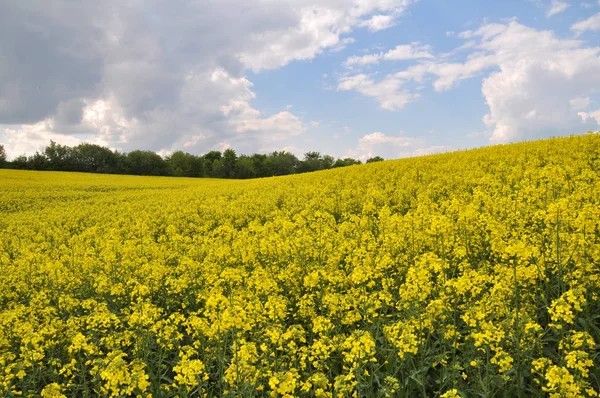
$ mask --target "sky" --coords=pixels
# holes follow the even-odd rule
[[[600,130],[600,0],[188,0],[5,0],[0,3],[0,141],[10,158],[39,151],[52,140],[69,146],[88,141],[122,151],[151,150],[166,155],[178,149],[197,154],[234,147],[238,154],[287,150],[300,157],[308,151],[363,160],[377,155],[389,159]]]

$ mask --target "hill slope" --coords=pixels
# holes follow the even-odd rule
[[[85,396],[180,396],[202,394],[240,396],[421,396],[546,396],[593,396],[598,389],[600,370],[596,343],[600,341],[600,135],[548,140],[372,164],[310,174],[248,181],[179,179],[0,170],[0,348],[0,395]]]

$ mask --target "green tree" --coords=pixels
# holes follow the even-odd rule
[[[366,163],[370,163],[384,161],[384,159],[383,158],[379,156],[374,156],[376,157],[372,157],[368,159],[367,159]]]
[[[73,166],[72,151],[70,147],[61,145],[51,140],[49,145],[44,149],[44,155],[47,160],[47,165],[48,169],[52,170],[63,171],[68,171],[73,170]]]
[[[159,155],[151,151],[146,151],[136,150],[127,154],[128,170],[131,174],[138,175],[152,175],[161,176],[168,175],[168,166],[165,160]]]
[[[341,159],[337,159],[333,165],[334,168],[340,167],[344,167],[357,164],[361,164],[361,161],[348,157],[347,158]]]
[[[29,157],[27,162],[28,164],[28,169],[39,170],[51,170],[49,162],[46,156],[42,153],[36,152],[35,154]]]
[[[7,157],[4,145],[0,145],[0,167],[4,167],[5,166]]]
[[[323,168],[323,160],[320,153],[312,151],[304,154],[304,160],[298,163],[298,173],[310,172],[320,170]]]
[[[296,168],[298,164],[298,160],[295,155],[289,152],[283,151],[278,152],[276,151],[270,154],[265,161],[265,166],[267,171],[266,175],[271,176],[276,176],[293,174],[296,172]]]
[[[232,178],[234,173],[234,169],[237,161],[237,155],[234,149],[228,149],[224,151],[223,155],[222,170],[222,174],[224,178]]]
[[[180,151],[176,151],[166,159],[172,175],[190,177],[203,177],[203,164],[202,159],[191,154]]]
[[[251,158],[253,165],[253,169],[256,177],[264,177],[269,176],[269,168],[267,163],[268,155],[262,154],[253,154]]]
[[[197,156],[181,151],[176,151],[165,159],[154,152],[137,150],[127,153],[121,153],[96,144],[84,143],[74,147],[57,144],[52,140],[42,151],[28,157],[24,155],[18,157],[7,165],[12,168],[23,169],[71,171],[144,175],[168,175],[192,177],[235,178],[244,179],[271,176],[278,176],[327,169],[362,163],[352,158],[337,159],[314,151],[305,153],[304,160],[300,161],[294,154],[284,151],[277,151],[267,154],[242,155],[238,157],[234,149],[228,149],[223,152],[211,151],[202,156]],[[0,167],[7,164],[3,145],[0,145]],[[382,157],[373,157],[366,162],[382,161]]]
[[[335,160],[332,156],[328,155],[326,155],[322,157],[321,164],[321,169],[328,169],[332,168],[333,164],[334,164]]]
[[[207,153],[202,157],[204,164],[204,169],[206,176],[211,177],[216,177],[215,168],[219,170],[220,162],[222,159],[222,153],[219,151],[211,151]]]
[[[15,157],[11,163],[12,168],[17,169],[27,169],[31,168],[29,164],[29,161],[26,155],[22,155]]]
[[[255,172],[253,159],[250,157],[245,155],[241,155],[237,160],[234,169],[234,178],[244,179],[255,178],[257,173]]]
[[[103,173],[119,173],[119,155],[108,148],[93,144],[83,143],[72,149],[73,166],[72,170],[84,172]]]

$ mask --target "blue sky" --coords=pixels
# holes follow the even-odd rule
[[[3,25],[0,29],[0,58],[0,140],[11,157],[40,150],[50,139],[72,145],[86,141],[121,150],[148,149],[164,154],[180,149],[196,154],[231,147],[242,153],[290,150],[299,156],[312,149],[339,157],[351,156],[362,159],[377,155],[394,158],[495,144],[600,130],[600,0],[495,0],[491,1],[397,0],[238,0],[114,2],[105,8],[84,0],[76,6],[66,0],[26,3],[15,0],[0,4]]]

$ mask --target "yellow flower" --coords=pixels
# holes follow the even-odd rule
[[[440,395],[440,398],[459,398],[460,396],[457,389],[451,389]]]
[[[66,397],[62,392],[61,386],[57,383],[51,383],[43,388],[41,392],[41,397],[44,398],[66,398]]]
[[[517,370],[531,369],[529,389],[533,396],[597,396],[596,340],[585,330],[596,321],[592,310],[598,307],[600,287],[598,231],[600,227],[599,164],[600,133],[405,159],[291,176],[241,181],[0,170],[0,396],[20,396],[37,393],[44,397],[76,396],[85,391],[106,397],[247,396],[290,396],[341,397],[419,395],[423,390],[451,398],[480,388],[479,369],[491,372],[483,381],[486,389],[515,395]],[[428,365],[457,375],[456,389],[444,389],[426,374]],[[276,158],[258,156],[241,160],[276,173]],[[206,166],[221,167],[219,160]]]

